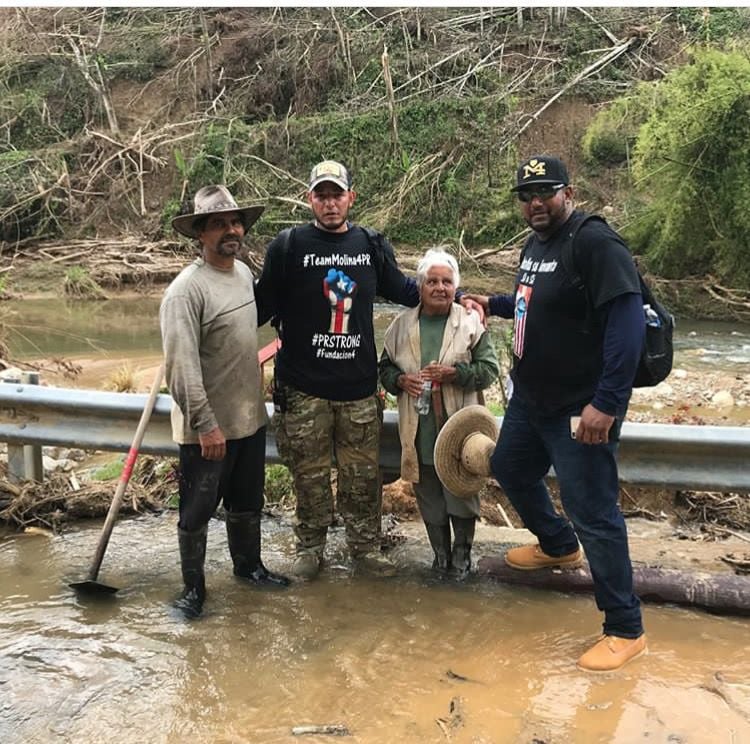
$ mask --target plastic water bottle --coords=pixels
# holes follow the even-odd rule
[[[429,415],[431,404],[432,380],[425,380],[422,384],[422,390],[416,400],[415,407],[419,415]]]
[[[661,323],[658,315],[654,309],[648,304],[644,304],[643,307],[646,321],[646,325],[653,327],[660,327]]]

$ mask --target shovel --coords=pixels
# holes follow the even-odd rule
[[[152,385],[148,399],[142,414],[125,462],[117,487],[106,518],[92,564],[85,580],[68,585],[80,593],[92,595],[117,593],[118,588],[98,582],[97,578],[106,549],[140,448],[146,428],[152,413],[164,373],[164,364],[159,369]]]

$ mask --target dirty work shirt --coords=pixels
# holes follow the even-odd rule
[[[607,225],[597,220],[589,221],[582,226],[576,237],[576,264],[585,286],[583,290],[574,286],[561,261],[562,246],[570,239],[570,229],[581,212],[574,212],[567,222],[549,240],[543,241],[533,234],[527,246],[517,277],[515,300],[512,377],[515,392],[541,415],[556,415],[579,409],[593,399],[603,368],[603,348],[604,326],[587,320],[587,291],[594,309],[598,309],[620,295],[640,292],[640,285],[631,254],[622,239]]]
[[[364,230],[354,224],[344,233],[329,233],[309,223],[294,229],[289,256],[284,255],[283,236],[275,238],[268,248],[263,271],[256,290],[264,311],[275,312],[280,318],[283,345],[276,357],[276,375],[279,380],[308,395],[332,401],[351,401],[366,398],[375,392],[377,380],[377,362],[373,323],[373,305],[376,295],[412,307],[418,304],[418,292],[398,268],[391,245],[383,239],[384,252],[381,275],[378,281],[374,249]]]
[[[218,425],[227,440],[249,437],[268,422],[261,394],[261,380],[257,352],[257,310],[254,296],[252,271],[243,263],[236,261],[232,270],[224,271],[214,268],[199,258],[181,272],[167,289],[160,307],[160,320],[168,386],[175,403],[172,412],[173,439],[180,444],[199,443],[198,433],[206,433]]]

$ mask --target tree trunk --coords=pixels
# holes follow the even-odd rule
[[[721,614],[750,615],[750,576],[723,574],[698,574],[668,569],[633,566],[634,592],[645,602],[673,603],[697,607]],[[516,570],[507,565],[503,558],[486,557],[479,560],[478,571],[502,582],[570,592],[593,592],[593,582],[588,568],[572,569],[559,571],[548,569],[529,571]]]

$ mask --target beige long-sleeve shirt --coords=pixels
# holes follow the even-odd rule
[[[219,426],[227,439],[238,439],[251,435],[268,422],[262,395],[262,380],[257,355],[257,309],[254,296],[252,271],[244,264],[236,261],[233,268],[227,271],[216,269],[199,258],[183,270],[167,288],[160,307],[160,321],[163,347],[166,363],[166,380],[175,403],[171,415],[173,438],[178,444],[199,443],[198,435]]]

